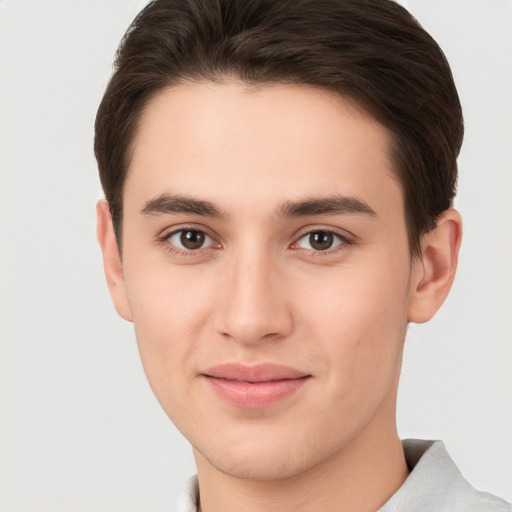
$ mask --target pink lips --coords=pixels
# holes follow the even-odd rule
[[[215,366],[206,370],[203,374],[211,388],[219,397],[232,405],[244,408],[260,408],[268,406],[298,391],[307,381],[312,376],[290,367],[269,363],[260,364],[253,366],[247,366],[235,363],[228,363]]]

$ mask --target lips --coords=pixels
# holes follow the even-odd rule
[[[234,363],[213,366],[202,374],[215,394],[226,402],[237,407],[246,408],[259,408],[266,407],[290,397],[299,391],[312,376],[291,367],[269,363],[248,366]]]

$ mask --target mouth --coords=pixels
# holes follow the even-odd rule
[[[269,363],[248,366],[236,363],[227,363],[210,368],[202,374],[215,394],[225,402],[240,408],[263,408],[295,395],[308,381],[313,376],[290,367]]]

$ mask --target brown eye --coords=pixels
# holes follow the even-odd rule
[[[315,231],[306,234],[299,240],[297,244],[300,248],[316,251],[326,251],[339,245],[344,242],[343,238],[335,233],[328,231]]]
[[[326,232],[316,232],[309,235],[309,242],[312,248],[316,250],[322,251],[331,248],[334,238],[332,233]]]
[[[171,234],[168,238],[169,242],[176,247],[183,250],[192,251],[212,246],[213,240],[205,233],[203,231],[191,229],[182,229]]]
[[[180,241],[183,246],[187,249],[192,250],[200,248],[203,244],[205,239],[205,235],[203,232],[195,231],[182,231],[180,237]]]

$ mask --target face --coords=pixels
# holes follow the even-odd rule
[[[252,88],[235,81],[214,84],[206,82],[177,86],[161,93],[145,108],[134,143],[134,152],[124,191],[122,266],[124,279],[120,313],[134,323],[141,358],[150,383],[164,410],[193,445],[198,462],[242,478],[268,479],[289,477],[312,468],[362,442],[377,443],[394,428],[394,407],[410,298],[411,264],[403,210],[403,197],[388,156],[389,135],[379,123],[347,101],[326,92],[300,86],[276,85]]]

